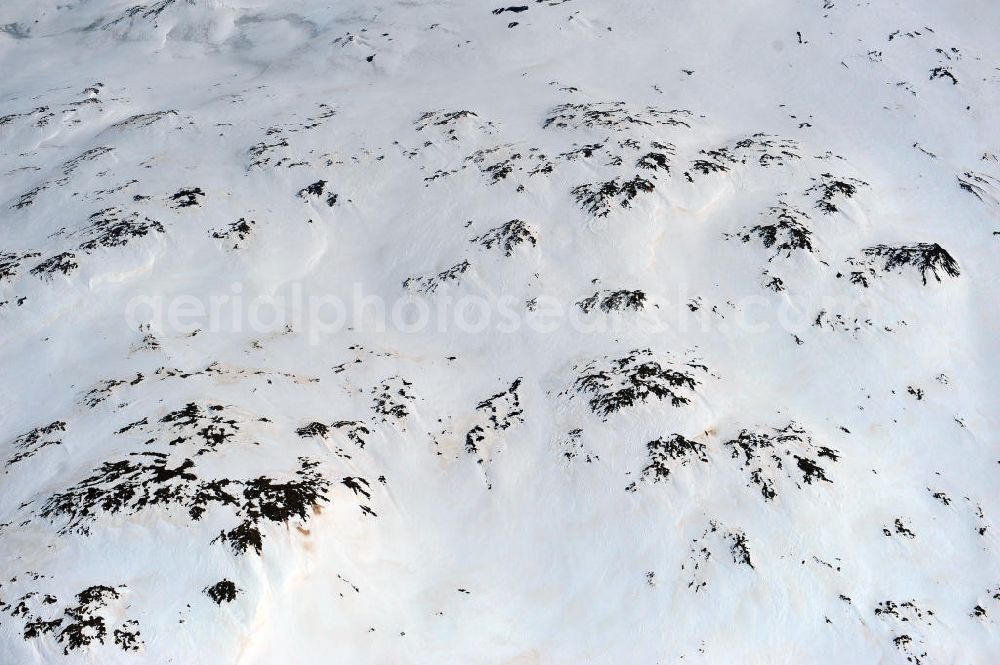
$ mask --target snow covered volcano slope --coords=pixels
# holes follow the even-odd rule
[[[463,0],[3,0],[0,20],[0,663],[312,664],[995,663],[1000,659],[1000,435],[997,331],[1000,320],[1000,5],[993,1],[695,0],[524,0],[512,5]]]

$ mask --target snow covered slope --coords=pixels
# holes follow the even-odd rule
[[[520,0],[518,5],[450,0],[3,0],[0,20],[0,663],[316,664],[995,663],[1000,657],[1000,375],[1000,121],[1000,4],[986,0],[715,0]]]

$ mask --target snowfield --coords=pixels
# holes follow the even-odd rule
[[[519,0],[523,5],[448,0],[2,0],[0,29],[0,663],[503,665],[831,663],[995,664],[1000,658],[1000,41],[1000,4],[983,0],[849,2],[845,0]]]

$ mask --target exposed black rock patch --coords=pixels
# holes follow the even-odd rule
[[[831,482],[817,460],[822,457],[836,463],[840,454],[828,447],[813,445],[812,439],[806,431],[793,422],[782,428],[770,428],[758,431],[743,429],[735,439],[723,443],[724,447],[729,448],[733,459],[742,459],[741,468],[748,473],[747,487],[757,486],[766,502],[773,500],[778,494],[776,484],[782,475],[793,481],[796,487],[801,489],[801,483],[812,484],[816,481]],[[797,471],[800,478],[796,479],[793,468]]]
[[[48,188],[48,183],[42,183],[21,195],[12,205],[12,209],[22,209],[27,207],[33,205],[35,200],[40,193]]]
[[[974,618],[982,618],[989,615],[985,606],[996,606],[1000,600],[1000,586],[990,589],[989,587],[985,592],[985,598],[981,598],[978,604],[974,607],[970,616]]]
[[[132,347],[132,351],[135,352],[146,350],[150,350],[154,351],[160,348],[159,340],[151,333],[149,324],[141,324],[138,331],[144,333],[141,341]]]
[[[104,155],[113,152],[113,148],[106,146],[99,146],[85,151],[79,155],[64,162],[61,166],[61,175],[53,180],[43,182],[20,196],[11,207],[15,209],[22,209],[33,205],[38,195],[52,186],[60,186],[69,182],[71,177],[82,164],[95,160]]]
[[[243,592],[233,581],[224,579],[214,584],[206,587],[203,591],[214,602],[218,605],[234,601],[239,593]]]
[[[253,220],[247,220],[245,217],[238,220],[228,225],[225,229],[212,231],[210,235],[214,238],[233,242],[232,249],[239,249],[239,243],[251,236],[253,232],[253,226],[257,223]]]
[[[600,460],[599,456],[589,451],[581,441],[583,430],[579,428],[574,428],[567,433],[558,443],[560,453],[567,461],[571,461],[580,456],[582,456],[585,462],[590,463]]]
[[[615,202],[622,208],[629,208],[633,200],[641,193],[648,193],[654,191],[655,184],[636,174],[633,179],[620,181],[617,177],[607,182],[585,184],[574,187],[571,192],[578,204],[585,210],[598,217],[605,217],[610,213]]]
[[[269,384],[272,378],[281,378],[286,379],[296,384],[304,384],[320,382],[318,378],[299,375],[291,373],[262,369],[243,368],[230,366],[223,363],[214,362],[201,370],[192,370],[188,371],[165,367],[161,367],[155,372],[156,376],[162,379],[175,378],[185,379],[197,376],[205,376],[224,377],[232,379],[243,379],[254,377],[266,379]]]
[[[735,152],[739,155],[739,161],[744,164],[752,160],[762,167],[783,166],[793,160],[801,159],[798,143],[793,140],[777,137],[761,133],[737,141],[734,145]]]
[[[689,182],[695,182],[689,172],[694,171],[706,175],[713,173],[728,172],[730,168],[727,162],[734,162],[733,158],[726,152],[720,150],[716,150],[709,153],[705,153],[707,158],[701,158],[695,159],[692,163],[690,171],[685,172],[685,176]]]
[[[882,271],[887,272],[908,267],[919,270],[923,284],[927,285],[927,273],[931,273],[937,282],[942,282],[939,272],[951,277],[957,277],[961,274],[959,267],[952,255],[936,243],[919,243],[911,246],[897,246],[877,245],[864,249],[864,256],[871,260],[880,260],[882,264]]]
[[[592,144],[586,144],[564,153],[560,153],[559,157],[567,161],[572,161],[583,158],[589,158],[593,157],[595,153],[603,148],[605,144],[599,143]]]
[[[494,185],[510,176],[516,170],[523,170],[518,164],[524,159],[523,154],[514,145],[499,145],[491,148],[479,150],[473,153],[465,159],[466,163],[475,165],[488,180],[490,184]]]
[[[654,171],[663,171],[668,174],[670,173],[670,160],[676,153],[676,148],[671,144],[665,144],[657,142],[652,142],[653,151],[647,152],[637,159],[636,164],[637,168]]]
[[[759,133],[718,148],[698,151],[700,156],[692,161],[690,169],[685,175],[689,182],[693,182],[691,171],[704,175],[729,171],[733,166],[753,163],[761,167],[782,166],[793,160],[801,159],[797,142]]]
[[[575,368],[580,374],[573,384],[577,392],[590,396],[588,403],[592,411],[606,419],[610,415],[626,408],[647,402],[652,399],[667,400],[675,407],[689,405],[691,397],[687,394],[699,384],[694,377],[695,372],[707,372],[707,368],[702,365],[691,363],[679,364],[656,360],[649,349],[637,349],[620,358],[605,357]]]
[[[835,202],[838,196],[849,199],[855,196],[859,188],[868,186],[868,183],[861,180],[849,177],[836,177],[829,173],[824,173],[818,178],[811,179],[816,183],[805,191],[806,195],[815,194],[819,196],[814,205],[825,214],[832,214],[840,211]]]
[[[476,407],[476,423],[466,433],[464,439],[464,448],[466,453],[476,456],[478,464],[485,465],[499,449],[496,443],[498,433],[524,422],[524,412],[520,402],[519,389],[523,380],[519,378],[514,380],[507,389],[479,402]],[[487,480],[487,486],[492,487]]]
[[[365,448],[365,437],[371,434],[371,430],[366,425],[359,421],[342,420],[332,423],[331,427],[338,430],[342,431],[347,438],[361,448]]]
[[[137,373],[135,377],[131,379],[105,379],[100,382],[83,396],[81,403],[91,408],[95,407],[109,399],[120,386],[129,385],[136,385],[146,379],[141,373]]]
[[[490,230],[470,240],[470,242],[477,243],[489,249],[496,247],[503,249],[505,256],[511,256],[516,247],[524,243],[528,243],[532,246],[537,246],[537,237],[531,227],[521,220],[514,219]]]
[[[38,427],[15,438],[10,446],[15,452],[5,463],[6,468],[33,456],[45,447],[62,443],[61,434],[66,430],[66,423],[62,421],[55,421],[50,424]]]
[[[779,255],[783,252],[788,259],[794,251],[813,252],[812,233],[804,223],[809,219],[807,214],[783,202],[771,207],[764,213],[768,221],[743,230],[734,235],[747,244],[755,235],[766,248],[775,248],[775,253],[770,260]]]
[[[57,272],[67,275],[77,269],[79,266],[75,260],[76,256],[71,252],[64,252],[48,258],[40,263],[30,270],[31,274],[38,276],[50,277]]]
[[[171,447],[185,442],[195,445],[194,455],[199,456],[215,451],[221,446],[232,442],[240,427],[240,423],[237,419],[227,415],[227,408],[221,405],[213,404],[200,405],[191,401],[183,408],[168,413],[160,419],[159,423],[168,425],[172,432],[173,439],[168,442]],[[130,428],[137,423],[125,427]]]
[[[135,5],[125,10],[118,16],[104,23],[96,26],[103,30],[107,30],[125,22],[134,22],[139,19],[155,19],[167,9],[174,4],[177,0],[160,0],[148,6],[142,5]]]
[[[830,312],[822,309],[817,315],[812,326],[817,328],[828,329],[835,332],[848,333],[855,339],[859,339],[862,332],[874,332],[895,333],[899,327],[905,327],[909,324],[904,320],[898,320],[891,326],[884,323],[877,324],[869,318],[853,317],[842,313]]]
[[[314,421],[296,430],[297,435],[303,438],[311,438],[313,437],[326,438],[329,432],[329,427],[322,423]]]
[[[948,67],[944,66],[939,66],[933,68],[930,72],[929,80],[942,79],[950,79],[953,85],[958,85],[959,81]]]
[[[932,492],[932,497],[940,501],[943,505],[947,506],[951,504],[951,500],[946,493],[938,491],[939,492]],[[929,488],[928,491],[932,491]]]
[[[733,166],[751,163],[762,167],[781,166],[786,165],[789,161],[800,159],[797,142],[760,133],[717,148],[699,151],[699,156],[692,161],[690,169],[683,174],[689,182],[695,182],[691,172],[695,172],[703,175],[728,172]]]
[[[16,276],[21,265],[24,261],[31,258],[35,258],[42,255],[38,252],[17,253],[13,252],[0,252],[0,281],[7,280],[11,280]]]
[[[445,126],[454,124],[458,121],[465,118],[478,118],[478,114],[474,112],[465,110],[447,112],[443,111],[428,111],[422,114],[416,122],[418,132],[432,125],[439,126]]]
[[[957,177],[960,188],[972,194],[981,201],[994,203],[995,204],[1000,203],[1000,179],[987,174],[970,171],[968,171]]]
[[[883,527],[883,534],[890,538],[893,535],[899,535],[911,539],[915,538],[916,534],[912,530],[907,527],[901,518],[896,518],[891,528],[887,527]]]
[[[262,524],[268,522],[287,522],[294,517],[307,522],[314,506],[326,502],[330,482],[315,469],[319,464],[301,456],[292,480],[282,481],[263,475],[246,481],[226,478],[200,479],[194,460],[188,458],[174,464],[164,452],[131,453],[131,459],[105,462],[88,477],[66,490],[49,496],[39,514],[46,519],[66,518],[59,530],[60,535],[73,532],[88,536],[92,523],[102,514],[135,514],[152,506],[181,507],[192,521],[199,521],[210,506],[229,506],[241,521],[236,527],[221,533],[215,540],[228,543],[238,555],[251,548],[260,555],[262,548]]]
[[[415,395],[409,391],[413,384],[399,376],[394,376],[385,380],[373,389],[373,408],[377,416],[383,422],[396,422],[404,420],[409,414],[410,405],[415,399]]]
[[[63,655],[96,644],[105,644],[108,637],[109,624],[114,627],[119,612],[105,611],[113,602],[121,599],[123,587],[113,587],[98,585],[85,589],[76,595],[76,604],[64,607],[53,613],[51,608],[58,604],[58,599],[51,595],[40,596],[33,591],[20,599],[14,616],[22,618],[24,622],[23,636],[25,640],[37,639],[47,634],[53,634],[57,643],[63,646]],[[111,633],[115,644],[125,651],[139,651],[143,645],[138,628],[138,622],[134,620],[122,620]]]
[[[264,140],[250,147],[247,152],[250,158],[247,170],[266,167],[276,168],[280,167],[289,168],[308,166],[313,165],[310,159],[303,159],[293,153],[290,137],[301,132],[308,132],[324,125],[336,114],[336,110],[324,103],[319,103],[315,114],[300,122],[294,122],[266,129]],[[331,166],[336,162],[327,155],[319,162],[320,166]],[[304,156],[309,157],[313,152],[307,151]]]
[[[934,626],[935,611],[920,607],[914,600],[897,603],[891,600],[879,602],[873,613],[883,621],[899,629],[907,628],[908,632],[894,636],[892,642],[906,657],[907,661],[919,665],[925,662],[929,654],[924,650],[925,640],[920,638],[918,631],[922,632],[925,628]],[[918,634],[916,639],[910,633]]]
[[[463,261],[435,275],[427,276],[419,276],[407,278],[401,285],[405,288],[415,290],[427,294],[432,294],[443,284],[449,282],[457,282],[462,274],[466,272],[471,268],[471,264],[466,260]]]
[[[543,155],[537,155],[536,157],[540,160],[537,166],[536,166],[529,171],[529,176],[542,175],[549,175],[554,171],[556,164],[550,161]]]
[[[277,377],[299,385],[319,382],[318,378],[303,376],[289,373],[259,369],[249,369],[230,366],[215,362],[200,370],[183,370],[166,367],[161,367],[155,371],[152,377],[148,377],[140,372],[131,377],[105,379],[99,382],[81,398],[80,403],[90,408],[94,408],[108,399],[126,386],[135,386],[147,380],[188,379],[201,376],[222,378],[233,380],[261,379],[269,386]]]
[[[597,307],[607,314],[613,311],[640,311],[645,306],[646,294],[640,290],[603,290],[596,293],[576,303],[584,313],[589,313]]]
[[[87,150],[75,157],[63,163],[61,168],[62,172],[62,177],[54,182],[60,185],[66,183],[71,175],[83,164],[94,160],[109,153],[113,152],[113,148],[109,146],[100,146]]]
[[[164,228],[160,223],[147,217],[142,217],[136,212],[126,215],[120,208],[112,207],[95,212],[88,218],[89,224],[79,231],[73,233],[73,235],[81,234],[91,237],[79,245],[79,249],[88,253],[94,251],[100,247],[108,248],[126,245],[134,239],[144,237],[152,232],[164,233]]]
[[[66,522],[58,529],[61,534],[72,532],[88,535],[92,523],[102,514],[134,514],[152,506],[183,508],[191,520],[198,521],[208,508],[214,505],[230,507],[242,521],[240,525],[221,535],[219,539],[230,544],[238,554],[252,546],[259,554],[262,535],[259,526],[264,521],[286,521],[289,515],[307,519],[303,501],[311,505],[325,499],[329,482],[316,471],[317,464],[301,456],[292,480],[282,482],[268,476],[259,476],[248,481],[221,477],[203,479],[194,460],[203,454],[214,453],[222,444],[230,442],[238,429],[236,420],[225,416],[225,406],[189,404],[158,419],[158,424],[165,424],[173,439],[165,442],[154,436],[144,443],[172,447],[185,443],[191,448],[175,460],[168,453],[155,451],[132,453],[127,458],[103,463],[86,478],[66,490],[54,494],[45,501],[39,515],[52,521],[62,517]],[[119,433],[151,430],[148,417],[120,428]]]
[[[172,207],[177,208],[182,208],[196,206],[200,205],[199,197],[204,198],[205,195],[201,188],[197,187],[185,188],[178,191],[171,196],[169,200],[173,201]]]
[[[705,531],[697,538],[693,540],[687,562],[681,565],[681,571],[689,571],[690,577],[687,586],[696,593],[708,585],[706,569],[714,553],[723,548],[728,550],[734,564],[754,568],[751,558],[748,539],[743,531],[737,528],[727,528],[715,520],[711,520]]]
[[[65,522],[59,529],[60,534],[75,532],[84,535],[90,535],[90,525],[100,514],[135,513],[149,506],[178,504],[187,508],[192,519],[200,519],[206,503],[213,495],[220,495],[229,480],[216,487],[199,488],[196,475],[190,471],[196,466],[190,459],[185,459],[177,467],[168,468],[168,456],[163,453],[147,452],[131,454],[136,458],[103,463],[86,478],[65,491],[55,493],[46,500],[40,513],[42,517],[53,521],[58,518],[65,518]]]
[[[727,539],[730,543],[730,550],[734,563],[747,566],[754,568],[750,555],[748,540],[742,531],[734,530],[727,534]]]
[[[165,118],[177,115],[177,111],[173,110],[167,110],[133,115],[112,125],[112,129],[122,130],[127,129],[135,129],[147,127]]]
[[[486,439],[484,426],[480,425],[475,425],[466,433],[465,440],[465,449],[468,454],[478,454],[480,444]],[[479,462],[483,462],[481,458]]]
[[[325,201],[328,207],[332,207],[338,202],[338,196],[335,192],[324,191],[328,181],[319,180],[300,190],[297,194],[298,198],[307,199],[310,197],[319,198],[324,198],[325,193]]]
[[[328,501],[328,491],[331,483],[316,470],[318,463],[300,456],[300,466],[292,480],[278,482],[267,476],[261,476],[242,483],[243,488],[237,515],[244,519],[237,527],[221,533],[217,540],[228,543],[237,554],[242,554],[252,547],[258,555],[262,552],[263,538],[261,523],[286,523],[295,518],[306,523],[317,506]]]
[[[252,170],[254,167],[273,166],[287,166],[288,158],[286,157],[275,160],[275,157],[271,154],[281,148],[286,148],[290,146],[287,138],[279,136],[271,142],[263,141],[251,146],[248,150],[251,160],[248,166],[248,170]]]
[[[329,426],[318,421],[314,421],[296,430],[296,434],[303,438],[319,438],[324,440],[328,439],[331,429],[347,429],[346,436],[357,445],[362,448],[364,447],[363,435],[369,434],[370,430],[361,423],[350,421],[341,421]],[[351,459],[350,455],[338,447],[332,452],[342,458]]]
[[[661,125],[690,127],[689,120],[691,115],[690,111],[676,110],[666,111],[649,106],[643,107],[632,107],[623,102],[596,102],[576,104],[569,103],[558,106],[548,113],[543,123],[543,128],[555,127],[560,128],[602,128],[622,130],[635,126],[646,126]]]
[[[36,126],[42,126],[37,124],[38,122],[42,122],[42,118],[51,118],[50,107],[46,106],[39,106],[28,112],[11,113],[0,116],[0,126],[4,126],[13,122],[19,118],[27,118],[34,117],[36,118]],[[46,119],[43,124],[48,121]]]
[[[669,477],[673,468],[677,466],[685,466],[694,461],[709,463],[706,444],[690,440],[678,434],[674,434],[666,438],[659,438],[647,443],[649,462],[642,472],[642,479],[655,483],[666,481]],[[634,483],[630,488],[634,489]]]
[[[917,605],[914,600],[897,603],[891,600],[879,602],[873,612],[877,616],[891,617],[903,621],[911,621],[915,623],[920,623],[926,617],[934,616],[934,611],[923,609]],[[929,621],[926,625],[932,625]]]
[[[476,406],[476,410],[487,416],[490,427],[496,430],[504,430],[515,424],[524,422],[523,413],[520,403],[518,391],[523,379],[519,378],[514,380],[507,390],[498,393],[482,401]]]
[[[429,186],[430,183],[441,178],[447,177],[456,173],[461,169],[456,169],[448,171],[439,169],[433,173],[429,176],[424,177],[425,186]]]

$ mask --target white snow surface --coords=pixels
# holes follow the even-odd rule
[[[0,27],[0,663],[350,664],[859,663],[990,664],[1000,661],[1000,347],[996,341],[1000,316],[1000,4],[987,0],[630,0],[517,0],[512,5],[463,0],[2,0]],[[380,323],[377,304],[450,312],[461,301],[488,326]],[[181,325],[163,309],[197,308],[226,296],[222,320]],[[345,302],[350,313],[362,293],[367,306],[341,326],[315,320]],[[208,592],[223,580],[237,593],[215,602]],[[282,317],[250,307],[280,297]]]

